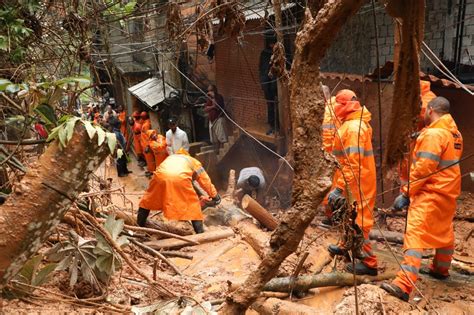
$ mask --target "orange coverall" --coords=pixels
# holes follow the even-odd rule
[[[156,136],[156,131],[151,129],[144,132],[142,130],[142,144],[144,143],[143,140],[143,136],[145,133],[146,141],[146,145],[144,150],[144,154],[147,166],[147,170],[150,172],[154,172],[156,169],[156,164],[153,152],[150,147],[150,143],[151,139],[152,136]]]
[[[338,135],[334,138],[333,152],[341,166],[341,169],[337,169],[333,181],[333,188],[339,188],[346,192],[347,198],[346,181],[354,199],[358,204],[356,222],[361,228],[363,232],[365,240],[362,250],[367,257],[361,261],[367,266],[371,268],[377,268],[377,260],[372,250],[368,235],[374,223],[373,214],[376,198],[376,168],[372,143],[372,129],[369,123],[371,119],[371,114],[365,107],[361,107],[358,101],[351,101],[337,109],[344,107],[346,109],[340,111],[336,110],[337,117],[342,123],[337,131]]]
[[[163,135],[159,134],[157,134],[155,140],[151,140],[150,139],[149,146],[154,155],[155,163],[157,168],[168,156],[167,148],[166,139]]]
[[[141,144],[141,132],[142,126],[139,119],[134,118],[135,120],[133,127],[133,131],[134,149],[137,156],[143,155],[143,150]]]
[[[162,210],[165,218],[172,220],[202,220],[203,216],[201,209],[200,200],[193,187],[192,181],[195,179],[211,198],[217,197],[217,192],[208,175],[199,161],[191,157],[183,150],[179,150],[177,154],[171,155],[166,158],[155,171],[148,188],[140,202],[139,207],[152,210]]]
[[[151,172],[155,171],[155,165],[153,153],[150,149],[149,152],[145,152],[145,148],[148,147],[149,141],[149,134],[147,133],[151,128],[151,123],[149,119],[142,119],[142,125],[140,141],[141,146],[143,149],[143,154],[145,158],[147,166],[147,171]]]
[[[421,131],[424,127],[424,121],[423,123],[424,116],[428,103],[437,96],[431,91],[430,87],[431,83],[428,81],[420,80],[420,84],[421,100],[422,102],[418,125],[417,126],[417,132]],[[400,182],[402,186],[408,184],[409,171],[408,173],[409,167],[409,157],[415,145],[415,141],[411,141],[409,145],[410,145],[409,152],[400,163],[399,170],[399,176]]]
[[[454,120],[450,114],[445,114],[439,119],[433,122],[423,130],[417,139],[412,158],[413,162],[410,170],[410,189],[405,185],[401,190],[410,197],[410,205],[408,210],[407,225],[404,241],[405,254],[401,269],[393,283],[409,294],[414,288],[411,282],[415,283],[421,263],[422,249],[435,248],[436,252],[433,262],[430,267],[433,272],[447,276],[454,250],[454,239],[453,220],[456,208],[456,199],[459,195],[461,190],[461,174],[459,164],[452,165],[460,160],[463,149],[463,140]]]

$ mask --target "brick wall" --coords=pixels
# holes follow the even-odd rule
[[[229,38],[222,40],[217,39],[216,43],[215,60],[216,82],[219,92],[224,96],[226,103],[226,107],[234,119],[244,127],[264,123],[266,123],[266,104],[263,93],[260,86],[258,70],[260,53],[264,46],[264,42],[263,35],[259,34],[253,35],[246,35],[239,45],[236,38]],[[258,27],[259,21],[251,21],[247,23],[247,28],[254,30]]]
[[[376,46],[371,5],[370,3],[363,6],[359,12],[345,24],[341,32],[329,50],[327,55],[322,64],[322,70],[330,72],[342,72],[362,74],[371,73],[376,66]],[[424,41],[440,59],[454,61],[454,54],[458,8],[460,0],[426,0],[425,32]],[[376,11],[376,16],[378,28],[379,48],[380,61],[382,65],[389,60],[393,60],[394,46],[394,20],[385,11],[382,5],[377,4]],[[466,14],[464,21],[464,32],[461,59],[461,63],[471,65],[469,54],[474,54],[474,0],[467,0]],[[435,73],[435,68],[427,58],[422,55],[421,60],[421,70],[428,73]]]

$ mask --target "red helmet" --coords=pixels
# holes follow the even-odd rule
[[[132,115],[132,117],[137,118],[139,118],[140,117],[140,113],[138,111],[134,111]]]
[[[142,111],[144,112],[141,112],[140,116],[143,118],[148,118],[148,113],[146,111]]]

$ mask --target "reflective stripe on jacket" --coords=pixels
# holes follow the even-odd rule
[[[456,207],[456,199],[459,195],[461,190],[461,175],[459,163],[463,149],[463,139],[451,115],[445,114],[423,130],[417,139],[413,154],[410,172],[410,181],[409,192],[407,185],[402,188],[403,193],[409,194],[411,203],[408,211],[407,226],[404,244],[405,248],[439,248],[452,245],[454,241],[453,223]]]
[[[333,182],[333,188],[339,188],[346,192],[346,180],[351,192],[358,205],[358,212],[356,221],[362,228],[367,233],[373,225],[373,210],[375,205],[376,193],[376,169],[373,149],[372,146],[372,129],[369,123],[371,119],[371,113],[364,107],[341,119],[342,124],[337,131],[338,135],[334,138],[333,154],[337,159],[340,164],[341,168],[336,171]]]

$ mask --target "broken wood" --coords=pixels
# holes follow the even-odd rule
[[[188,226],[190,227],[185,228],[182,226],[179,227],[167,222],[148,219],[146,223],[145,227],[154,229],[171,233],[178,235],[185,236],[194,234],[194,230],[193,230],[191,225]]]
[[[210,242],[231,237],[235,235],[231,228],[226,229],[206,232],[199,234],[192,235],[187,238],[187,241],[171,239],[167,239],[145,242],[144,244],[152,248],[157,249],[182,248],[180,247],[190,246],[189,240],[199,244]]]
[[[264,258],[267,250],[269,246],[268,241],[269,243],[269,235],[256,226],[253,222],[248,219],[237,222],[234,228],[239,235],[241,235],[242,239],[251,246],[254,251],[258,254],[260,258]]]
[[[276,275],[282,262],[297,249],[306,229],[318,212],[318,207],[331,187],[331,181],[335,165],[334,158],[326,154],[321,150],[322,144],[321,133],[325,106],[325,102],[320,85],[320,62],[339,31],[347,20],[357,12],[364,2],[363,0],[334,0],[326,3],[314,18],[308,8],[305,13],[305,19],[297,35],[295,42],[295,51],[290,80],[290,111],[293,133],[292,155],[294,159],[293,196],[293,204],[291,209],[286,212],[280,223],[272,235],[270,242],[270,248],[256,270],[250,274],[243,285],[226,297],[226,302],[220,311],[221,314],[244,314],[246,310],[258,297],[265,284]]]
[[[136,232],[142,232],[150,234],[154,234],[167,237],[168,238],[174,238],[182,241],[192,245],[199,245],[199,242],[194,241],[189,237],[185,237],[171,233],[158,230],[150,228],[136,226],[124,225],[124,229],[125,229]],[[100,218],[96,218],[98,222],[104,223],[107,220]]]
[[[188,254],[177,251],[161,251],[162,254],[169,257],[174,257],[186,259],[191,260],[193,259],[193,256]]]
[[[369,235],[369,239],[379,241],[385,241],[385,239],[389,242],[400,244],[403,244],[404,240],[404,236],[403,233],[401,233],[393,231],[381,230],[376,230],[374,229],[370,231]]]
[[[332,258],[328,251],[324,251],[324,259],[320,261],[318,265],[315,266],[313,273],[315,275],[320,274],[325,267],[333,261],[333,256]]]
[[[301,315],[306,315],[321,314],[322,310],[302,304],[297,303],[276,298],[269,298],[267,299],[259,299],[254,303],[252,304],[251,308],[259,314],[262,315],[272,315],[276,314],[281,315],[292,315],[296,314]]]
[[[87,221],[105,238],[108,243],[123,260],[127,263],[129,267],[142,277],[151,285],[157,288],[159,293],[165,297],[172,297],[177,295],[168,289],[167,287],[151,278],[136,266],[136,265],[125,253],[120,246],[113,239],[107,230],[97,221],[95,217],[86,212],[82,211],[78,213],[84,217],[86,221]]]
[[[15,276],[27,260],[36,253],[42,244],[47,239],[71,205],[86,186],[90,176],[102,162],[109,153],[107,145],[98,146],[97,136],[90,139],[83,124],[78,122],[75,127],[73,135],[66,148],[61,149],[57,141],[49,145],[39,160],[30,167],[21,181],[0,208],[0,289],[11,279]]]
[[[231,169],[229,172],[229,175],[227,189],[225,194],[224,197],[227,197],[231,199],[231,201],[234,197],[236,182],[235,174],[235,170]]]
[[[243,210],[245,210],[261,223],[264,226],[268,229],[272,231],[278,226],[278,222],[266,209],[261,206],[258,202],[248,195],[244,195],[241,202]]]
[[[312,288],[334,286],[350,286],[354,284],[354,276],[350,273],[330,272],[332,273],[325,273],[317,275],[307,275],[298,277],[294,283],[293,290],[298,291],[306,291]],[[267,283],[262,290],[277,292],[289,292],[291,288],[292,277],[283,277],[281,278],[274,278]],[[396,275],[395,271],[374,276],[356,276],[357,283],[361,284],[386,280],[393,279]]]
[[[391,112],[391,118],[384,156],[385,165],[388,167],[394,167],[404,157],[409,139],[409,135],[415,130],[419,119],[419,114],[421,109],[420,86],[420,52],[424,34],[425,0],[390,0],[386,7],[387,12],[399,22],[401,23],[401,45],[398,54],[394,81],[393,102]]]
[[[130,239],[131,242],[141,248],[148,252],[157,257],[164,262],[175,271],[176,274],[181,275],[182,275],[182,273],[174,263],[173,263],[169,260],[161,253],[146,245],[141,243],[136,240],[132,239]],[[156,277],[153,279],[156,280]]]

